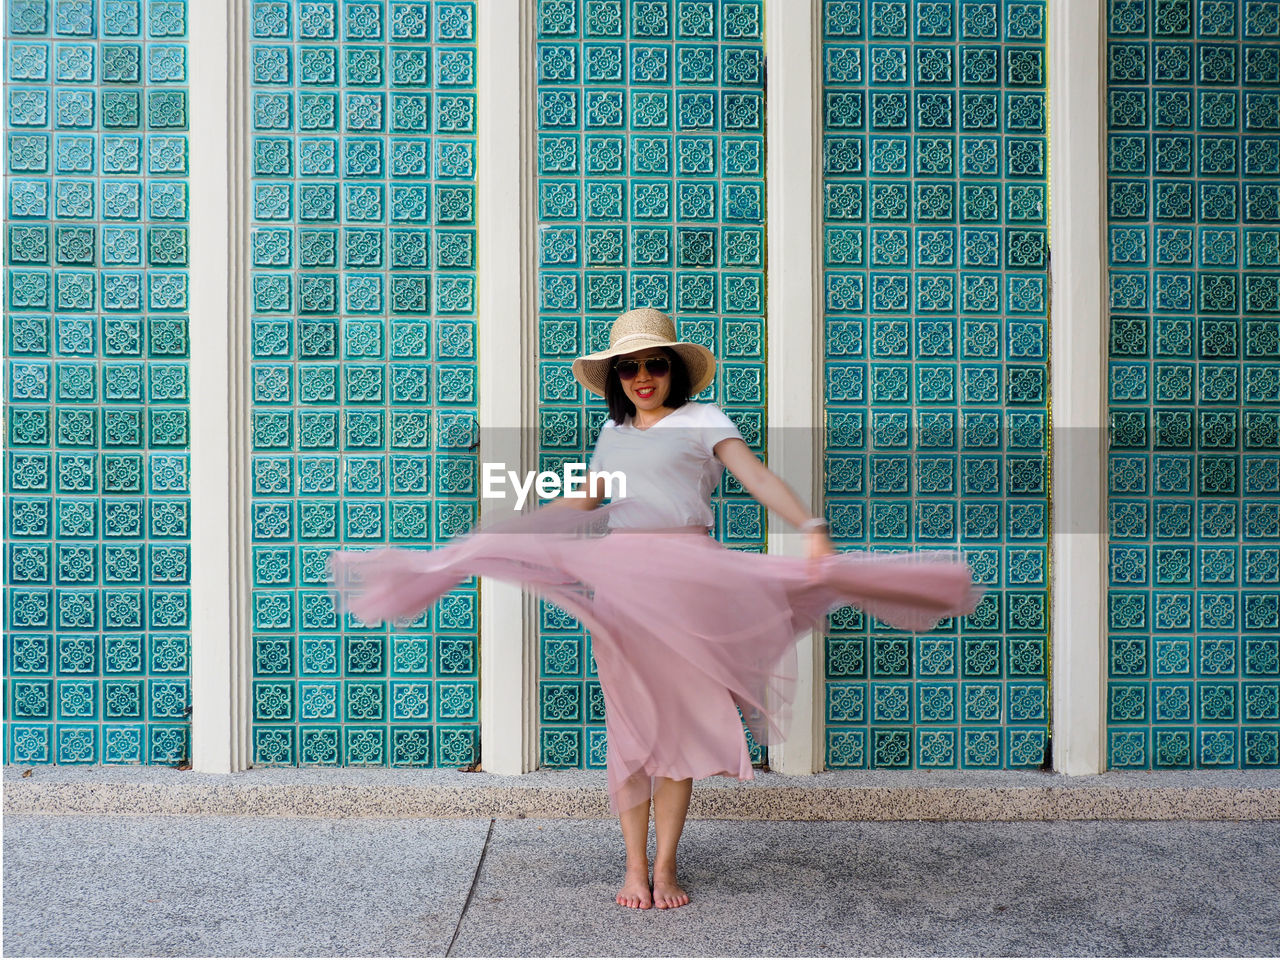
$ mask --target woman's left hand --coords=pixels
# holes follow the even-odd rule
[[[836,551],[824,527],[808,532],[807,538],[807,575],[810,580],[817,580],[819,576],[819,569],[821,561],[826,557],[835,555]]]
[[[819,528],[810,532],[807,537],[807,553],[810,560],[817,560],[823,557],[835,555],[837,552],[825,529]]]

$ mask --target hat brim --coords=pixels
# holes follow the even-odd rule
[[[620,357],[652,348],[665,348],[673,350],[683,361],[689,374],[691,395],[695,395],[707,387],[713,380],[716,363],[714,356],[709,349],[701,345],[682,341],[670,341],[655,338],[650,343],[628,343],[625,347],[615,348],[575,358],[572,368],[574,377],[587,391],[604,398],[608,373],[613,361]]]

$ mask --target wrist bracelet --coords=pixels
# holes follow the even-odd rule
[[[828,526],[826,519],[820,517],[816,517],[807,520],[798,527],[801,532],[810,532],[821,529],[825,530]]]

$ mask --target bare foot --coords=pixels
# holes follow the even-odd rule
[[[653,891],[655,905],[661,909],[676,908],[686,905],[690,902],[690,898],[686,892],[676,881],[674,875],[661,875],[655,872]]]
[[[647,867],[643,872],[628,869],[625,876],[623,885],[616,897],[616,902],[620,905],[635,909],[650,909],[653,905],[653,899],[649,884]]]

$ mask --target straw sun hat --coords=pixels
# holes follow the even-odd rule
[[[576,358],[573,363],[573,375],[586,389],[599,396],[604,396],[608,372],[615,358],[630,353],[656,347],[666,347],[677,353],[683,361],[689,373],[691,395],[698,393],[711,383],[715,368],[715,358],[708,348],[689,342],[677,341],[674,322],[671,317],[654,308],[638,308],[622,314],[611,324],[609,349]]]

